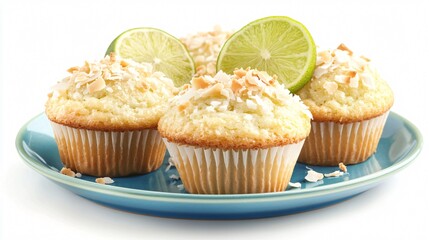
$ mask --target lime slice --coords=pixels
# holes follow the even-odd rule
[[[249,67],[261,70],[266,71],[271,75],[276,74],[280,82],[284,83],[287,88],[292,92],[296,92],[306,84],[311,78],[315,67],[316,59],[316,47],[311,35],[304,25],[288,17],[282,16],[273,16],[256,20],[245,26],[230,37],[226,42],[221,50],[217,60],[217,71],[221,70],[231,74],[235,68],[245,68]]]
[[[156,71],[163,72],[168,77],[172,79],[177,87],[189,82],[192,78],[195,72],[195,68],[192,58],[184,45],[178,39],[167,33],[161,30],[153,28],[136,28],[125,31],[112,41],[106,53],[115,52],[123,58],[129,58],[139,62],[144,62],[151,63]]]

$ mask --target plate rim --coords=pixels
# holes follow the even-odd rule
[[[161,192],[148,190],[125,188],[127,187],[103,185],[93,182],[67,176],[48,168],[44,164],[30,156],[24,148],[25,143],[23,138],[28,127],[33,121],[46,113],[41,113],[32,118],[21,127],[16,138],[15,143],[18,153],[25,163],[42,175],[56,182],[80,189],[107,195],[138,199],[168,202],[208,203],[222,203],[241,202],[280,201],[321,196],[358,188],[364,186],[377,183],[399,171],[410,164],[420,154],[423,144],[423,138],[421,133],[417,127],[407,119],[391,110],[388,118],[392,117],[398,119],[406,125],[415,135],[416,144],[399,162],[377,172],[347,181],[321,186],[314,188],[268,193],[240,194],[223,194],[219,195],[213,194],[198,194]]]

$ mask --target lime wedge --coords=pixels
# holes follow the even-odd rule
[[[226,42],[221,50],[217,60],[217,71],[221,70],[231,74],[235,68],[245,68],[249,67],[261,70],[266,71],[271,75],[277,75],[280,82],[284,84],[292,92],[296,92],[306,84],[311,78],[315,67],[316,59],[316,47],[311,35],[304,25],[288,17],[282,16],[271,16],[254,21],[245,26],[230,37]]]
[[[195,72],[195,69],[193,60],[186,48],[180,41],[180,40],[161,30],[153,28],[136,28],[125,31],[112,41],[105,55],[115,51],[120,57],[133,59],[134,61],[151,63],[156,71],[163,72],[168,77],[172,79],[177,87],[189,82],[192,78]]]

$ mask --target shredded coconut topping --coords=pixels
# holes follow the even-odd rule
[[[216,63],[217,57],[220,51],[222,46],[228,38],[232,35],[232,31],[223,31],[220,26],[215,26],[213,31],[207,32],[199,32],[195,34],[189,35],[185,38],[182,38],[181,41],[185,44],[194,60],[196,67],[196,76],[209,75],[214,76],[216,73]]]
[[[223,112],[229,110],[238,110],[233,107],[238,106],[244,112],[260,111],[269,115],[273,108],[273,104],[284,105],[288,105],[292,103],[297,103],[305,114],[310,118],[312,117],[310,112],[307,107],[303,104],[298,96],[292,94],[285,88],[283,84],[279,84],[277,80],[277,76],[271,76],[265,72],[248,68],[246,69],[236,69],[232,75],[228,75],[222,71],[219,72],[213,77],[207,75],[196,77],[191,80],[191,85],[185,87],[174,99],[180,111],[184,111],[189,106],[191,101],[202,100],[216,98],[216,100],[210,100],[209,105],[205,108],[210,112]]]
[[[338,88],[338,84],[345,84],[353,88],[358,88],[360,83],[369,88],[374,88],[375,86],[373,76],[367,73],[369,65],[369,59],[363,56],[356,57],[350,49],[343,44],[340,44],[337,49],[331,50],[326,50],[318,52],[316,63],[316,68],[313,75],[313,79],[318,79],[328,77],[335,71],[334,81],[330,82],[326,82],[323,86],[329,94],[333,95]]]
[[[125,81],[134,80],[129,82],[131,88],[148,89],[157,87],[154,78],[161,81],[168,86],[173,86],[173,82],[160,72],[153,72],[153,66],[149,63],[138,63],[130,59],[123,59],[116,55],[113,52],[100,61],[93,61],[95,62],[85,61],[84,66],[76,66],[72,67],[67,70],[71,75],[63,79],[63,80],[53,87],[53,96],[57,96],[66,91],[73,86],[84,94],[91,94],[96,92],[105,91],[111,93],[114,91],[123,89],[118,85],[109,85],[109,83],[113,83],[117,81]],[[73,97],[77,98],[82,97],[81,92],[75,92]]]

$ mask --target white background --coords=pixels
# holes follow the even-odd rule
[[[273,15],[286,15],[296,19],[307,26],[319,46],[332,48],[343,42],[356,52],[371,58],[381,74],[390,84],[395,94],[395,103],[392,110],[412,121],[427,138],[428,134],[427,120],[429,32],[428,7],[416,1],[377,3],[357,1],[349,5],[343,1],[259,1],[254,4],[250,2],[157,1],[75,1],[67,3],[56,1],[26,1],[17,0],[1,2],[0,65],[1,113],[0,176],[0,239],[45,239],[201,239],[221,238],[250,239],[367,239],[376,236],[386,239],[429,239],[427,216],[429,212],[428,179],[428,152],[425,148],[413,164],[374,189],[342,203],[318,210],[276,218],[240,221],[202,221],[167,219],[134,214],[111,209],[83,199],[61,188],[26,166],[16,153],[14,141],[19,128],[30,119],[43,111],[47,92],[54,83],[66,76],[66,68],[81,64],[85,59],[94,60],[102,57],[111,41],[124,30],[135,27],[148,26],[160,28],[178,37],[197,31],[209,30],[218,23],[226,29],[237,29],[258,18]]]

